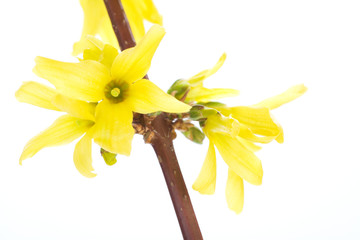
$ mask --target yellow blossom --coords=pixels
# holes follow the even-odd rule
[[[113,30],[112,25],[103,0],[80,0],[81,5],[84,13],[84,21],[81,40],[75,44],[73,54],[77,55],[87,48],[83,44],[83,39],[88,35],[93,35],[91,36],[99,35],[102,41],[113,46],[118,46],[117,40]],[[135,39],[137,43],[145,34],[144,21],[146,20],[152,23],[162,25],[162,16],[158,12],[152,0],[121,0]]]
[[[78,63],[69,63],[57,61],[37,56],[34,72],[39,76],[47,80],[55,86],[56,90],[34,82],[26,83],[15,93],[19,101],[25,102],[48,109],[67,112],[68,114],[56,120],[54,124],[34,138],[27,144],[21,157],[20,163],[25,159],[31,157],[42,148],[64,144],[74,140],[86,133],[76,146],[74,154],[74,160],[76,168],[85,176],[90,177],[95,176],[91,163],[91,143],[92,139],[105,150],[114,153],[129,155],[131,150],[131,142],[135,131],[132,126],[133,112],[145,114],[159,111],[177,113],[188,112],[190,107],[164,92],[149,80],[143,79],[148,70],[157,47],[165,33],[164,29],[158,25],[154,25],[136,47],[121,52],[114,59],[110,53],[105,65],[98,60],[90,60],[90,56],[94,57],[99,56],[104,57],[106,46],[100,46],[100,54],[90,54],[88,59],[83,60]],[[112,63],[110,68],[108,62]]]
[[[252,184],[257,185],[261,185],[263,173],[261,163],[254,153],[261,149],[256,143],[268,143],[276,139],[279,143],[283,143],[283,131],[280,125],[275,121],[270,112],[270,108],[275,108],[285,103],[289,102],[302,95],[306,90],[305,85],[298,85],[281,94],[249,107],[244,106],[232,107],[215,107],[219,112],[208,116],[206,120],[203,124],[203,131],[208,138],[210,143],[209,149],[201,171],[192,188],[203,194],[213,194],[215,190],[216,174],[216,158],[214,146],[217,148],[224,161],[229,166],[226,188],[226,197],[229,208],[237,213],[241,213],[244,202],[244,194],[243,179]]]

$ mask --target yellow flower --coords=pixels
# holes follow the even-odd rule
[[[88,35],[94,36],[98,34],[104,42],[113,46],[118,46],[117,40],[113,30],[112,25],[103,0],[80,0],[80,2],[84,12],[84,22],[81,40],[75,44],[73,54],[77,55],[85,49],[81,41]],[[162,25],[162,16],[158,12],[152,0],[121,0],[135,39],[137,42],[145,35],[144,20],[146,20],[153,23]]]
[[[203,194],[213,194],[215,190],[216,176],[216,163],[215,146],[226,163],[229,167],[226,188],[226,197],[229,208],[237,213],[242,211],[244,200],[244,194],[243,179],[252,184],[256,185],[260,185],[262,181],[263,172],[261,163],[254,153],[261,148],[254,143],[268,143],[275,139],[281,144],[283,141],[283,131],[280,125],[274,119],[270,113],[270,109],[275,108],[285,103],[289,102],[302,95],[306,90],[305,85],[298,85],[277,96],[268,99],[253,106],[247,107],[243,106],[233,107],[215,107],[220,113],[208,115],[203,127],[203,131],[208,138],[210,143],[208,152],[204,163],[199,175],[192,188]]]
[[[74,156],[75,165],[82,174],[89,177],[93,176],[91,162],[91,138],[106,151],[125,155],[129,155],[131,150],[131,142],[135,131],[132,126],[133,112],[145,114],[159,111],[177,113],[189,111],[190,107],[164,92],[149,80],[143,79],[148,70],[157,47],[165,33],[164,29],[158,25],[154,25],[136,47],[123,51],[114,58],[110,68],[100,62],[92,60],[83,60],[78,63],[69,63],[57,61],[37,56],[34,71],[38,76],[46,79],[55,86],[56,90],[33,82],[24,84],[16,94],[18,100],[49,109],[67,112],[69,115],[60,118],[49,128],[34,138],[27,144],[21,157],[20,162],[30,157],[43,148],[67,143],[79,137],[86,132],[85,136],[80,140],[75,149]],[[104,48],[100,57],[105,53]],[[111,62],[111,57],[106,62]]]
[[[203,81],[218,71],[223,64],[226,58],[225,52],[220,58],[213,68],[203,71],[186,80],[190,86],[190,90],[186,97],[186,102],[205,102],[226,97],[231,97],[239,95],[239,91],[234,89],[220,88],[216,88],[210,89],[203,87]]]

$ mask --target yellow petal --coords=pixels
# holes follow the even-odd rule
[[[226,116],[230,115],[241,123],[248,127],[253,133],[265,136],[278,136],[282,131],[281,125],[277,123],[272,116],[269,109],[267,108],[239,106],[237,107],[221,107],[217,108],[220,112]]]
[[[123,7],[128,19],[129,24],[136,42],[140,41],[143,36],[145,35],[144,18],[143,14],[142,13],[143,2],[142,1],[130,0],[126,1],[122,1]]]
[[[71,98],[77,99],[85,101],[96,102],[102,99],[104,95],[104,87],[110,80],[109,70],[103,65],[98,62],[89,60],[78,63],[69,63],[57,61],[41,57],[35,58],[36,64],[34,71],[37,75],[47,80],[53,84],[60,93]]]
[[[137,81],[129,88],[127,98],[130,103],[131,101],[132,107],[134,112],[145,114],[160,111],[172,113],[178,113],[187,112],[190,110],[191,106],[177,100],[177,99],[163,91],[153,83],[151,81],[144,79]]]
[[[101,50],[104,46],[104,43],[100,40],[95,37],[96,36],[88,35],[83,35],[85,36],[81,38],[80,41],[75,43],[73,47],[73,54],[76,55],[77,55],[87,50],[91,50],[91,52],[100,52],[100,48]],[[83,53],[83,59],[86,60],[96,60],[96,59],[84,57],[85,53]]]
[[[94,121],[95,110],[96,104],[70,98],[64,96],[60,94],[57,94],[53,99],[52,101],[54,105],[62,111],[66,112],[73,116],[81,119],[85,119]]]
[[[52,98],[57,94],[56,90],[46,86],[39,83],[30,81],[31,82],[24,82],[23,84],[15,94],[16,97],[18,101],[27,103],[40,107],[52,110],[60,111],[57,107],[52,104]]]
[[[229,208],[234,211],[238,214],[242,211],[244,202],[244,190],[243,179],[240,177],[233,171],[229,168],[228,173],[228,177],[226,187],[226,197],[227,203]]]
[[[106,99],[98,104],[95,115],[96,123],[94,127],[94,141],[106,150],[110,152],[115,153],[121,154],[129,156],[131,151],[131,144],[134,133],[134,130],[132,126],[133,114],[126,101],[119,103],[115,104],[111,103]]]
[[[92,36],[86,36],[86,38],[85,38],[78,43],[75,44],[74,47],[79,47],[76,45],[81,45],[81,48],[84,49],[83,54],[83,59],[81,60],[92,60],[97,61],[101,63],[107,67],[110,70],[113,62],[116,57],[119,53],[117,49],[111,45],[102,43],[100,40]]]
[[[216,146],[223,159],[232,170],[238,175],[250,183],[256,185],[260,185],[262,181],[263,172],[261,162],[254,154],[254,153],[250,151],[236,138],[225,135],[205,131],[205,133],[208,137]]]
[[[239,135],[240,127],[240,125],[237,120],[236,120],[232,118],[223,116],[220,114],[215,114],[207,117],[207,119],[205,123],[204,131],[225,134],[231,136],[231,137],[235,137]]]
[[[269,143],[278,137],[276,136],[264,136],[264,137],[256,135],[245,125],[243,124],[239,124],[240,126],[240,128],[238,136],[239,136],[244,139],[254,142],[266,144],[267,143]]]
[[[186,100],[190,102],[190,101],[201,102],[207,102],[218,99],[229,97],[233,97],[239,95],[239,91],[234,89],[220,88],[215,88],[209,89],[201,86],[197,86],[191,88],[187,96],[186,95]]]
[[[303,95],[307,90],[307,89],[303,84],[299,84],[290,88],[286,91],[276,96],[267,99],[257,104],[256,104],[252,106],[259,107],[266,107],[270,109],[274,109],[279,107],[284,104],[294,100],[299,97]]]
[[[144,4],[143,14],[146,20],[155,24],[163,25],[163,19],[161,15],[159,13],[154,4],[152,0],[143,0]]]
[[[237,137],[237,138],[241,143],[245,147],[250,151],[255,152],[261,150],[261,147],[257,145],[252,142],[247,140],[240,137]]]
[[[83,176],[91,178],[96,176],[97,175],[91,171],[95,171],[94,170],[92,166],[92,158],[91,154],[92,144],[92,140],[91,135],[87,133],[82,137],[80,141],[76,144],[73,157],[75,166],[77,169]]]
[[[218,71],[223,64],[226,58],[226,54],[224,53],[220,58],[213,68],[206,70],[203,71],[197,74],[189,79],[188,80],[189,83],[194,86],[200,83],[205,79]]]
[[[26,145],[20,158],[20,164],[22,164],[22,161],[35,155],[37,152],[46,147],[56,146],[66,144],[71,142],[79,137],[89,129],[93,125],[92,121],[78,119],[69,115],[64,115],[56,120],[51,126],[30,140]]]
[[[141,41],[133,48],[128,49],[122,52],[118,55],[114,61],[111,71],[114,78],[120,80],[130,83],[143,78],[146,74],[150,67],[151,61],[154,54],[159,44],[165,33],[165,29],[157,25],[151,26],[151,28]]]
[[[202,167],[199,175],[193,185],[192,188],[202,194],[212,194],[215,192],[216,178],[216,157],[214,145],[212,142],[210,142],[208,151],[206,157],[206,158]]]
[[[82,33],[80,41],[74,45],[73,55],[78,55],[86,49],[86,45],[83,45],[82,40],[88,35],[94,36],[99,34],[102,40],[106,43],[110,44],[114,46],[118,46],[117,40],[112,28],[112,25],[105,6],[104,2],[101,0],[80,0],[81,5],[83,9],[84,15],[84,21]]]

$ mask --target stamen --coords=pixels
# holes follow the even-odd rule
[[[116,87],[117,88],[114,88],[110,91],[112,92],[110,92],[113,97],[118,97],[120,95],[121,91],[120,89]]]

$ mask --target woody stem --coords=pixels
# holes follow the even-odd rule
[[[166,113],[162,113],[149,123],[145,123],[155,134],[150,143],[153,147],[155,151],[159,161],[170,195],[178,220],[182,233],[184,239],[203,239],[201,233],[190,199],[177,159],[174,149],[172,139],[172,130],[171,121],[168,120]],[[111,20],[114,31],[119,43],[121,50],[136,46],[127,18],[120,0],[104,0],[107,10]],[[141,115],[136,118],[141,118],[145,121]]]

